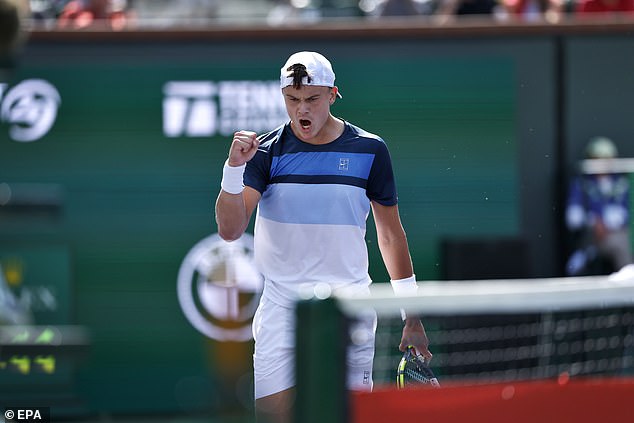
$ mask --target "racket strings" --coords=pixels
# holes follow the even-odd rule
[[[405,375],[414,380],[423,383],[430,383],[430,379],[419,372],[421,370],[417,369],[405,369]]]
[[[440,386],[433,372],[428,368],[426,363],[409,351],[407,351],[402,359],[398,369],[397,385],[401,387],[412,384],[429,384],[435,387],[439,387]]]

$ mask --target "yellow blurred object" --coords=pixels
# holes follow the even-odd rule
[[[55,366],[56,362],[55,357],[51,355],[43,356],[35,356],[34,362],[44,373],[51,374],[55,372]]]
[[[4,271],[4,276],[7,283],[10,287],[16,287],[22,284],[24,271],[24,266],[22,261],[16,258],[11,257],[3,260],[2,267]]]

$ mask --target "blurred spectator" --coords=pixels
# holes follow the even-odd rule
[[[437,3],[441,0],[358,0],[358,8],[361,13],[368,17],[374,18],[408,16],[432,15],[437,7]]]
[[[295,24],[301,22],[315,22],[319,20],[320,14],[318,10],[310,6],[309,2],[302,3],[297,1],[289,0],[275,0],[273,5],[267,15],[267,23],[272,26],[278,26],[288,24]]]
[[[441,0],[436,11],[437,18],[437,22],[442,23],[450,22],[457,17],[472,16],[470,17],[478,16],[494,18],[498,9],[498,0]]]
[[[6,68],[12,57],[25,38],[25,32],[22,27],[23,19],[29,14],[29,6],[27,0],[0,0],[0,72],[3,74],[2,69]],[[5,78],[2,75],[0,82]]]
[[[8,50],[17,38],[20,31],[20,21],[18,5],[16,1],[12,0],[0,0],[0,51],[3,53]]]
[[[18,301],[6,281],[4,271],[0,265],[0,326],[7,325],[27,325],[33,323],[33,317],[30,311],[26,310],[23,304]],[[0,0],[0,8],[4,7],[8,0]]]
[[[216,0],[134,0],[133,4],[127,8],[134,12],[135,26],[167,28],[165,27],[205,28],[213,21],[238,22],[248,18],[258,10],[258,5],[262,0],[257,2],[250,0],[246,5],[243,0],[239,1],[235,0],[228,1]]]
[[[114,30],[121,30],[128,26],[130,21],[131,16],[127,0],[70,0],[64,7],[58,18],[57,23],[58,28],[65,29],[83,29],[97,25]]]
[[[556,22],[560,20],[565,8],[565,0],[500,0],[501,5],[506,19],[525,22],[536,22],[541,21]]]
[[[57,18],[63,9],[68,0],[31,0],[29,1],[31,12],[31,17],[35,26],[43,27],[47,28],[54,27]]]
[[[629,179],[627,174],[606,173],[580,175],[573,179],[569,192],[566,210],[566,225],[573,235],[577,245],[566,266],[566,273],[570,275],[610,273],[621,269],[632,262],[632,252],[629,228],[630,219],[629,200]],[[591,140],[586,149],[586,159],[612,159],[618,156],[616,147],[610,139],[603,137],[596,137]]]
[[[294,23],[300,20],[300,12],[299,8],[295,7],[290,0],[275,0],[273,5],[267,15],[267,23],[273,26],[276,26],[289,23]]]
[[[579,0],[576,7],[575,11],[577,15],[598,14],[615,13],[624,12],[630,14],[634,13],[634,0]]]
[[[383,4],[380,11],[380,16],[411,16],[418,15],[419,12],[413,0],[386,0]]]

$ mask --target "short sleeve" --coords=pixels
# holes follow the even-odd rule
[[[396,205],[398,201],[395,182],[392,165],[391,158],[386,144],[382,140],[378,142],[373,163],[370,172],[368,179],[368,184],[366,190],[368,198],[381,204],[387,206],[391,206]]]
[[[269,182],[269,172],[270,166],[268,158],[268,152],[264,150],[259,149],[251,160],[247,163],[243,179],[245,185],[257,190],[262,194],[266,189]]]

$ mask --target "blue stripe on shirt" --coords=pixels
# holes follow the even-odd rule
[[[304,152],[294,153],[273,157],[271,168],[271,178],[286,175],[327,175],[346,176],[367,179],[371,170],[374,158],[374,154],[364,153],[355,153],[331,151],[327,152]]]
[[[348,185],[336,185],[318,184],[310,185],[286,183],[270,185],[261,198],[258,208],[259,215],[264,218],[283,223],[304,224],[351,225],[365,229],[366,221],[370,208],[370,203],[364,189]]]

